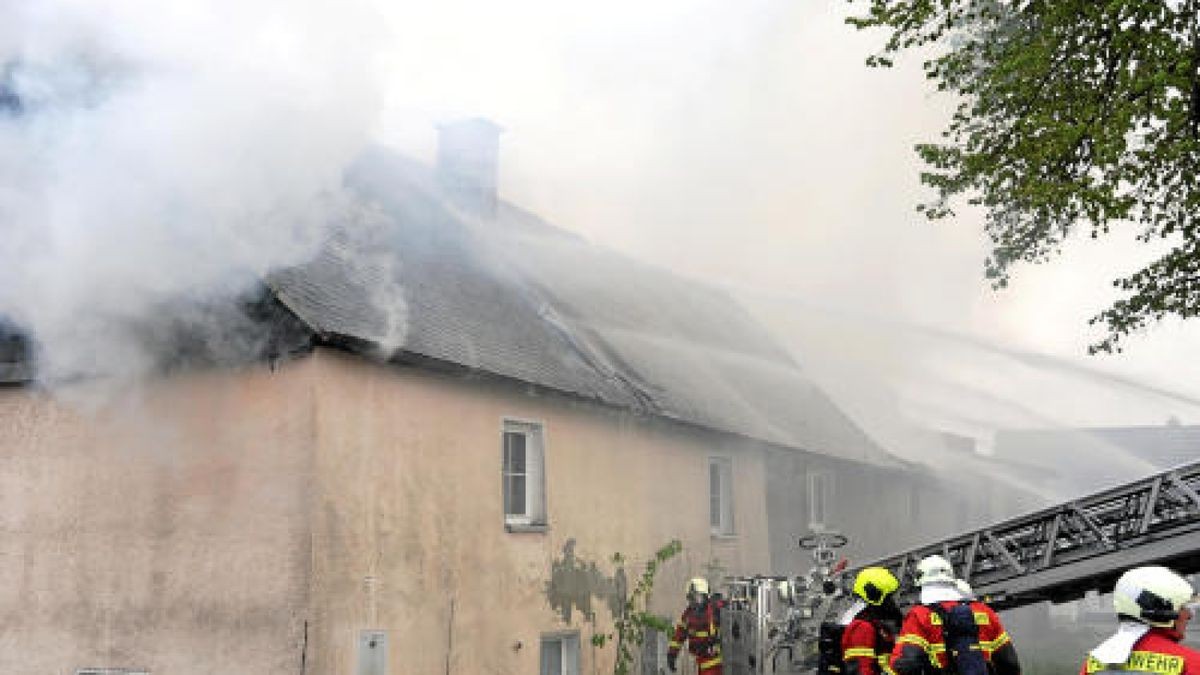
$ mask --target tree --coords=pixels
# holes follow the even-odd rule
[[[932,220],[953,216],[952,202],[962,199],[985,210],[985,228],[993,247],[984,269],[996,288],[1006,286],[1016,262],[1043,263],[1059,252],[1070,234],[1084,227],[1094,239],[1121,225],[1135,227],[1140,242],[1162,241],[1167,252],[1132,275],[1112,282],[1124,295],[1090,321],[1104,325],[1106,335],[1088,351],[1120,351],[1121,338],[1167,316],[1192,317],[1200,313],[1200,0],[849,0],[865,8],[847,21],[860,29],[881,28],[890,32],[882,50],[866,60],[869,66],[889,67],[900,53],[915,50],[927,55],[923,71],[939,90],[958,95],[959,104],[940,141],[916,146],[926,166],[920,178],[936,192],[933,199],[917,208]]]
[[[636,656],[644,641],[647,630],[668,632],[672,625],[670,619],[652,614],[648,608],[656,576],[662,565],[682,551],[682,543],[676,538],[656,551],[653,558],[648,561],[634,586],[624,597],[620,611],[614,618],[614,634],[592,634],[592,645],[602,648],[607,642],[615,640],[617,654],[614,663],[614,675],[629,675],[633,672]],[[623,569],[627,560],[620,552],[612,556],[613,563]]]

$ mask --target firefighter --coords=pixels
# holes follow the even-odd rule
[[[911,608],[905,618],[891,657],[891,667],[897,675],[918,675],[931,669],[935,672],[957,671],[961,674],[980,671],[1002,675],[1020,675],[1020,665],[1015,647],[995,611],[982,602],[965,600],[958,588],[951,564],[943,556],[934,555],[925,558],[918,563],[915,582],[920,588],[920,603]],[[967,614],[965,627],[957,618],[961,617],[959,610]],[[954,626],[953,630],[945,630],[947,622]]]
[[[673,635],[668,645],[668,665],[671,671],[675,672],[679,652],[685,640],[698,666],[699,675],[721,675],[722,671],[721,649],[718,632],[720,623],[721,602],[710,596],[707,580],[703,578],[694,578],[689,581],[687,588],[687,596],[688,604],[675,626]]]
[[[895,602],[895,591],[901,586],[895,576],[885,568],[871,567],[860,571],[854,582],[853,592],[864,604],[845,628],[841,639],[842,660],[845,665],[844,675],[880,675],[888,672],[888,663],[902,615]]]
[[[1118,627],[1116,633],[1089,653],[1081,671],[1081,675],[1104,672],[1131,671],[1177,675],[1200,675],[1200,652],[1180,645],[1189,621],[1196,611],[1195,591],[1187,580],[1165,567],[1147,566],[1128,570],[1118,580],[1113,593],[1113,603],[1118,619]]]

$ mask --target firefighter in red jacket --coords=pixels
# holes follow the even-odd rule
[[[1081,670],[1081,675],[1120,671],[1137,671],[1167,675],[1200,675],[1200,653],[1179,644],[1196,609],[1195,591],[1185,579],[1164,567],[1148,566],[1128,570],[1119,579],[1113,592],[1113,602],[1118,618],[1117,632],[1089,653]]]
[[[902,615],[895,602],[894,594],[901,584],[888,569],[877,567],[863,569],[856,577],[852,591],[859,599],[851,609],[853,616],[843,631],[841,646],[846,675],[882,675],[889,672],[888,662],[893,649],[895,637]]]
[[[919,675],[930,670],[945,672],[952,669],[943,630],[942,613],[965,601],[958,588],[951,564],[941,556],[933,555],[921,560],[917,565],[916,582],[920,589],[920,603],[911,608],[905,618],[892,653],[890,665],[896,675]],[[1015,647],[995,611],[982,602],[974,601],[969,603],[977,632],[978,646],[986,662],[991,664],[987,671],[996,675],[1020,675],[1021,670]]]
[[[722,675],[722,660],[719,633],[721,603],[709,595],[708,583],[703,577],[690,580],[687,589],[688,604],[675,626],[673,635],[668,645],[668,666],[673,673],[676,669],[678,654],[685,640],[698,666],[699,675]]]

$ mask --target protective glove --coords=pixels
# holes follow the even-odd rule
[[[668,667],[671,672],[676,672],[677,653],[669,653],[667,657]]]

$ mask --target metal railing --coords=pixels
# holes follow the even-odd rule
[[[1046,600],[1060,602],[1080,597],[1090,589],[1109,590],[1123,570],[1136,565],[1163,564],[1183,574],[1200,572],[1200,461],[1062,504],[939,541],[863,565],[888,567],[901,581],[906,593],[912,594],[911,574],[920,558],[939,553],[951,561],[960,577],[970,582],[979,598],[985,598],[998,610]]]

